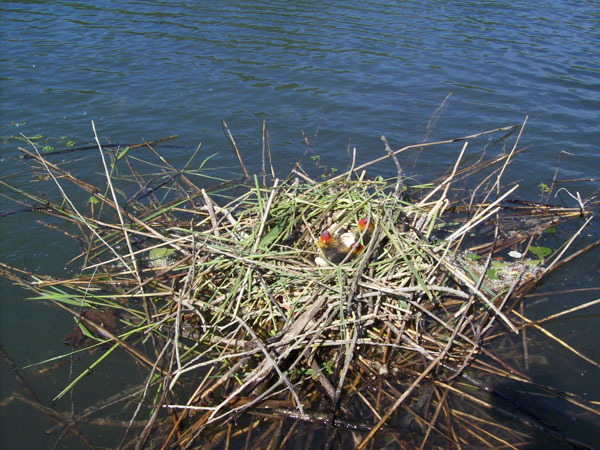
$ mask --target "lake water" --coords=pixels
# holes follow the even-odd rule
[[[385,154],[379,135],[385,135],[393,147],[456,137],[528,121],[520,144],[531,147],[512,164],[508,180],[520,182],[519,198],[539,200],[539,183],[550,185],[561,150],[559,180],[581,180],[562,184],[585,198],[600,194],[600,1],[509,2],[405,2],[355,1],[341,2],[227,1],[220,2],[102,1],[90,2],[2,2],[0,93],[1,102],[0,169],[4,180],[29,187],[29,173],[18,159],[16,135],[40,135],[39,144],[59,149],[93,142],[92,119],[103,142],[135,143],[176,134],[180,136],[165,154],[173,165],[183,165],[200,141],[204,157],[216,153],[211,163],[237,174],[240,169],[220,126],[225,118],[251,172],[260,171],[261,127],[266,120],[278,173],[285,175],[305,151],[303,131],[325,166],[343,169],[350,165],[349,145],[356,147],[359,163]],[[52,308],[23,300],[28,294],[2,280],[2,345],[20,367],[65,352],[60,341],[73,322]],[[66,246],[26,214],[1,219],[2,262],[45,273],[59,274],[76,249]],[[554,343],[540,345],[548,362],[530,368],[532,373],[589,399],[600,400],[599,369],[573,356]],[[26,406],[15,401],[2,409],[2,448],[38,448],[51,446],[55,439],[42,433],[51,423]],[[599,361],[598,308],[582,311],[577,318],[549,328],[589,357]],[[413,169],[415,153],[402,156],[407,173],[428,180],[453,164],[462,143],[420,153],[420,165]],[[600,287],[599,251],[595,251],[560,274],[561,287]],[[598,290],[569,296],[555,296],[538,311],[539,317],[598,298]],[[45,403],[63,387],[63,379],[53,380],[24,372]],[[600,444],[598,423],[578,423],[574,417],[565,429],[585,441]],[[97,155],[69,154],[53,161],[82,157],[78,174],[92,177],[101,169]],[[2,400],[17,386],[2,364]],[[393,176],[396,168],[391,164],[377,166],[370,175]],[[600,235],[596,224],[582,237],[590,242]],[[2,200],[3,213],[19,206]],[[549,415],[559,428],[565,418]],[[564,193],[554,201],[572,201]]]

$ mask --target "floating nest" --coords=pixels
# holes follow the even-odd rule
[[[396,179],[368,178],[356,168],[329,180],[316,183],[298,165],[286,179],[246,177],[240,182],[225,181],[204,189],[191,181],[189,172],[173,169],[163,158],[162,175],[145,178],[134,170],[129,178],[114,169],[129,158],[122,149],[113,153],[106,188],[89,185],[35,152],[22,149],[29,161],[61,184],[68,180],[91,195],[85,215],[67,198],[62,206],[28,194],[39,205],[31,207],[70,222],[77,229],[84,271],[73,279],[47,279],[2,265],[3,274],[79,318],[78,326],[66,343],[98,348],[103,358],[120,346],[148,371],[145,383],[121,396],[138,404],[122,438],[125,445],[189,448],[248,445],[252,448],[379,447],[390,445],[403,448],[468,443],[471,435],[456,436],[457,429],[469,426],[471,418],[460,417],[460,425],[450,426],[446,395],[457,390],[455,380],[462,378],[491,330],[515,334],[521,326],[510,313],[524,293],[559,264],[568,246],[543,259],[528,251],[532,237],[567,220],[588,215],[584,208],[561,208],[509,200],[516,187],[501,189],[500,176],[491,179],[478,199],[460,199],[452,189],[457,180],[495,165],[505,168],[514,151],[460,170],[460,157],[450,174],[432,184],[414,186],[403,178],[396,155],[384,141],[388,156],[399,168]],[[318,242],[325,229],[335,237],[348,232],[355,241],[344,260],[336,264]],[[494,424],[490,443],[516,439],[509,429]],[[82,380],[81,375],[56,396],[57,401]],[[88,420],[83,416],[68,422],[71,429]],[[359,220],[368,220],[374,227],[361,232]]]

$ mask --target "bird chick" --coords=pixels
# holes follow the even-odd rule
[[[353,253],[356,251],[355,238],[352,233],[344,233],[340,236],[336,236],[326,230],[320,234],[317,244],[328,260],[335,264],[341,263],[349,253]],[[322,265],[318,259],[317,264]]]
[[[373,222],[369,217],[365,216],[358,221],[359,236],[357,237],[356,241],[359,242],[362,240],[363,245],[368,245],[374,230],[374,226]]]

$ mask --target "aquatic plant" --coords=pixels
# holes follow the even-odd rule
[[[149,143],[143,144],[156,159],[144,162],[128,148],[115,150],[109,162],[97,136],[97,147],[106,177],[106,186],[92,186],[41,155],[34,141],[21,151],[36,171],[43,170],[63,195],[57,203],[1,182],[6,189],[26,198],[32,209],[62,219],[81,247],[81,273],[69,279],[50,278],[0,264],[1,274],[35,293],[36,300],[52,303],[77,319],[77,326],[66,339],[68,345],[98,350],[89,357],[94,361],[55,395],[55,402],[81,383],[120,347],[146,372],[146,379],[137,386],[111,396],[75,416],[48,410],[31,396],[14,395],[52,416],[61,429],[90,444],[79,429],[85,424],[103,425],[98,418],[107,407],[122,403],[131,420],[108,425],[123,428],[121,447],[228,447],[245,442],[253,448],[312,447],[317,441],[327,447],[380,448],[390,443],[402,448],[452,444],[519,447],[533,437],[505,426],[493,416],[501,414],[566,443],[577,442],[538,420],[529,411],[507,412],[486,399],[487,387],[473,372],[536,385],[533,380],[485,348],[487,342],[532,326],[544,331],[541,321],[531,322],[516,310],[523,298],[545,275],[598,243],[565,257],[573,241],[592,219],[588,210],[510,200],[518,185],[505,188],[500,180],[518,149],[518,136],[510,152],[466,167],[462,160],[470,139],[504,132],[503,140],[520,127],[506,127],[456,139],[408,146],[394,151],[383,136],[384,156],[346,171],[321,182],[314,181],[299,163],[284,180],[276,177],[268,149],[268,138],[263,125],[263,174],[251,177],[229,129],[224,125],[245,176],[237,180],[220,180],[201,169],[189,169],[198,148],[183,169],[176,169]],[[410,149],[436,146],[465,141],[450,172],[428,184],[408,184],[397,156]],[[362,250],[339,264],[315,265],[321,254],[316,241],[323,230],[347,230],[361,241],[356,225],[365,216],[375,225]],[[575,218],[585,220],[576,233],[551,254],[532,241],[544,231]],[[364,169],[387,158],[397,166],[397,178],[367,178]],[[486,170],[490,170],[468,199],[455,187]],[[566,401],[596,415],[598,406],[573,394],[563,394]],[[82,208],[62,188],[68,182],[84,191],[88,201]],[[150,174],[140,174],[138,166],[153,167]],[[541,258],[534,263],[524,257],[529,252]],[[555,394],[550,387],[536,386],[546,393]],[[594,361],[572,348],[573,352],[598,366]],[[490,413],[474,413],[474,406]]]

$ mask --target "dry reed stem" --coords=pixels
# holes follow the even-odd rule
[[[564,341],[548,331],[544,328],[534,323],[530,320],[523,316],[519,313],[513,310],[512,313],[522,320],[526,322],[530,326],[540,331],[551,339],[558,343],[579,357],[591,364],[595,366],[600,368],[600,364],[588,357],[583,354],[572,347]]]
[[[535,325],[539,325],[545,322],[551,321],[563,316],[595,305],[600,304],[600,299],[597,299],[586,303],[560,312],[560,313],[553,314],[544,318],[533,321],[531,321],[521,327],[523,328]]]
[[[160,405],[177,412],[161,443],[186,448],[197,444],[201,433],[213,431],[233,445],[240,436],[271,449],[291,438],[283,419],[311,422],[324,425],[331,445],[340,421],[336,413],[348,414],[357,403],[369,412],[362,442],[350,441],[362,448],[375,445],[375,436],[393,415],[400,414],[426,378],[458,379],[479,352],[487,352],[480,345],[497,319],[516,332],[504,306],[513,293],[524,294],[517,277],[505,292],[490,292],[484,277],[466,273],[457,260],[464,238],[496,214],[496,236],[488,247],[484,275],[494,253],[507,242],[497,239],[504,203],[517,185],[500,195],[500,180],[516,153],[526,119],[509,155],[460,169],[466,142],[449,175],[431,189],[404,200],[402,168],[396,155],[406,150],[466,140],[462,138],[404,147],[394,152],[382,136],[387,156],[356,167],[354,152],[350,170],[326,182],[316,184],[299,164],[291,172],[306,181],[276,179],[272,164],[268,132],[263,121],[263,186],[229,185],[212,192],[197,187],[150,146],[171,186],[154,188],[151,195],[169,189],[163,205],[135,197],[126,204],[120,201],[94,129],[112,199],[100,195],[98,190],[36,156],[52,177],[60,176],[98,197],[104,207],[116,213],[119,221],[113,224],[103,215],[88,217],[55,208],[51,213],[93,233],[86,243],[86,265],[109,279],[94,275],[66,280],[44,280],[28,286],[47,296],[61,287],[78,291],[86,283],[103,292],[121,286],[119,297],[107,303],[134,312],[139,333],[147,333],[155,342],[156,356],[154,364],[147,357],[144,363],[163,375],[155,409],[135,445],[142,446],[159,421]],[[494,201],[476,202],[473,194],[468,207],[477,211],[440,241],[436,231],[452,202],[452,190],[461,177],[503,160],[502,168],[491,173],[497,178],[484,197],[496,194]],[[372,235],[356,233],[357,240],[366,243],[358,258],[316,269],[312,260],[318,253],[314,242],[323,229],[355,231],[357,219],[367,216],[377,225]],[[447,398],[452,388],[437,384],[445,390],[426,406],[432,409],[429,421],[412,411],[412,418],[427,430],[419,440],[421,448],[439,436],[460,446],[467,443],[465,436],[457,436]],[[397,178],[385,181],[366,180],[364,172],[355,180],[354,173],[385,158],[392,158],[397,168]],[[494,424],[486,424],[489,429],[474,427],[473,437],[488,444],[514,445],[504,437],[489,431]],[[166,394],[178,398],[177,387],[198,373],[200,377],[183,401],[166,401]],[[248,411],[261,417],[234,433],[230,421]],[[150,255],[163,250],[174,256],[157,267],[147,266]],[[321,392],[331,401],[325,413],[310,409]],[[226,122],[222,123],[247,179],[249,175]],[[267,413],[260,409],[274,401],[286,402],[287,410]],[[144,190],[143,178],[126,157],[138,192]],[[549,268],[557,265],[583,226],[556,256]],[[267,150],[273,185],[265,187]],[[392,369],[405,371],[404,379],[381,375]],[[377,378],[377,394],[359,388]],[[599,303],[594,302],[548,317],[544,321]],[[473,135],[468,138],[516,128],[506,127]],[[25,284],[29,273],[11,274]],[[159,368],[159,360],[168,356],[167,369]],[[585,402],[572,398],[573,403],[592,410]],[[102,304],[104,297],[95,297],[89,305]],[[143,316],[135,309],[148,303]],[[301,375],[311,369],[315,379]],[[496,365],[509,367],[503,361],[494,359]],[[520,378],[506,371],[505,378]],[[127,347],[115,334],[111,338]],[[119,301],[132,302],[126,309]]]
[[[462,137],[427,143],[415,144],[406,146],[392,152],[397,155],[403,152],[414,148],[435,146],[436,145],[440,145],[473,139],[485,135],[501,131],[512,130],[518,126],[511,126],[498,128]],[[385,156],[380,157],[358,166],[354,168],[354,171],[358,171],[389,158],[390,154]],[[330,179],[330,181],[334,181],[340,178],[342,178],[348,175],[348,173],[344,172]]]

